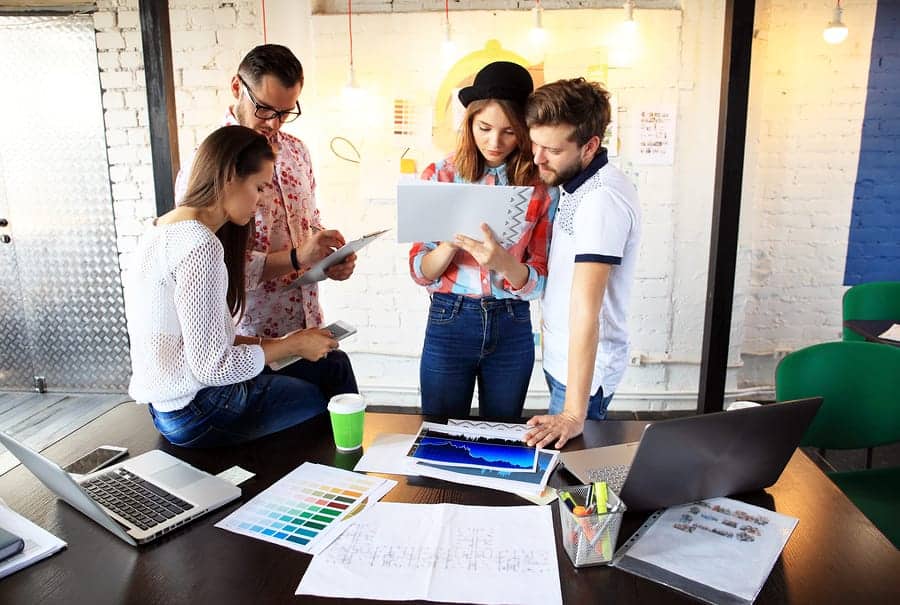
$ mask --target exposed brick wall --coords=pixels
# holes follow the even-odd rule
[[[143,56],[136,0],[99,0],[93,16],[96,36],[115,218],[121,265],[124,269],[142,231],[144,221],[155,214],[155,202],[149,141]],[[245,52],[262,39],[258,2],[254,0],[170,0],[170,24],[172,36],[174,76],[179,128],[179,146],[183,159],[217,123],[229,103],[227,87],[232,72]]]
[[[771,384],[774,354],[836,337],[839,333],[841,284],[865,101],[875,0],[844,1],[850,38],[837,48],[825,45],[820,36],[832,4],[827,1],[760,0],[757,9],[741,239],[732,330],[729,388],[737,387],[741,372],[746,386]],[[630,368],[615,404],[632,408],[693,407],[701,345],[712,194],[723,16],[720,2],[709,0],[674,10],[647,10],[639,17],[646,55],[633,69],[610,70],[608,80],[619,99],[621,155],[616,161],[638,182],[645,214],[645,235],[631,315],[634,352],[645,354],[643,366]],[[346,16],[310,16],[320,2],[270,0],[269,39],[295,48],[309,74],[301,99],[305,116],[287,128],[310,144],[319,185],[319,204],[326,222],[353,236],[395,221],[392,190],[402,143],[382,133],[388,102],[397,95],[428,107],[440,80],[440,12],[355,15],[354,36],[358,81],[374,95],[368,109],[376,112],[365,129],[353,124],[338,100],[347,74]],[[406,247],[384,239],[365,249],[355,279],[321,287],[328,317],[357,324],[360,333],[344,344],[363,374],[360,384],[400,402],[416,400],[417,362],[424,326],[427,297],[407,276]],[[95,19],[118,239],[123,264],[155,207],[148,142],[143,66],[135,0],[100,0]],[[242,54],[263,39],[258,0],[174,0],[170,1],[180,148],[184,158],[219,121],[230,100],[227,83]],[[547,67],[548,77],[584,73],[584,48],[593,48],[621,18],[621,8],[606,10],[547,10],[544,21],[560,54]],[[488,38],[498,38],[505,47],[526,55],[525,36],[532,20],[519,1],[509,10],[453,11],[454,35],[463,52],[480,49]],[[676,164],[664,167],[636,165],[633,154],[636,138],[634,117],[643,106],[662,104],[677,108]],[[328,148],[336,135],[351,137],[364,158],[360,166],[338,160]],[[430,145],[413,144],[420,169],[441,154]],[[537,373],[533,385],[538,399],[543,386]]]
[[[900,3],[883,1],[878,4],[871,56],[868,86],[850,228],[844,284],[851,285],[872,281],[900,281],[900,159],[900,30]]]
[[[832,1],[797,3],[790,0],[773,0],[760,4],[757,22],[762,24],[754,45],[750,122],[748,131],[742,227],[749,257],[749,295],[744,318],[742,350],[746,363],[773,366],[773,357],[804,346],[840,338],[842,284],[849,220],[855,183],[866,94],[876,2],[872,1],[844,2],[844,20],[851,32],[842,45],[826,45],[821,33],[831,16]],[[749,376],[758,372],[748,367]]]

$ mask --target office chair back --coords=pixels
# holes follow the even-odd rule
[[[842,301],[842,312],[843,320],[877,320],[900,319],[900,282],[872,282],[853,286],[845,292]],[[864,337],[847,328],[843,328],[843,341],[863,341]]]
[[[821,395],[825,400],[803,438],[801,445],[829,449],[861,449],[900,441],[900,348],[882,344],[862,342],[831,342],[808,347],[787,355],[776,368],[776,400],[781,401]]]

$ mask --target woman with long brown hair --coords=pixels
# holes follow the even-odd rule
[[[409,252],[410,272],[415,282],[428,288],[431,303],[420,368],[422,411],[426,414],[456,417],[469,415],[476,381],[478,385],[480,415],[498,418],[520,417],[534,363],[534,345],[528,300],[539,298],[546,282],[550,216],[554,201],[537,175],[524,116],[525,103],[534,86],[528,70],[518,64],[500,61],[489,64],[477,73],[473,85],[462,89],[458,95],[466,110],[455,154],[426,168],[421,178],[444,182],[534,186],[520,238],[503,246],[487,226],[482,224],[483,240],[458,235],[453,242],[417,242]]]
[[[185,198],[179,207],[156,219],[141,239],[126,277],[125,298],[133,373],[128,391],[138,403],[147,403],[156,428],[173,444],[188,447],[206,447],[240,443],[292,426],[325,411],[326,401],[318,386],[297,378],[275,375],[260,375],[266,363],[293,355],[312,360],[320,359],[337,346],[327,329],[310,329],[271,339],[235,335],[234,321],[241,315],[245,300],[244,268],[259,193],[271,180],[275,156],[265,136],[243,126],[227,126],[214,131],[197,149]]]

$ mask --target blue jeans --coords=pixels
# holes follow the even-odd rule
[[[565,400],[566,386],[558,381],[545,370],[544,374],[550,393],[549,414],[558,414],[563,411]],[[612,393],[605,397],[601,385],[595,394],[589,398],[588,406],[587,419],[596,420],[605,420],[607,415],[607,411],[614,394]]]
[[[432,297],[420,368],[420,379],[423,414],[458,418],[469,415],[476,381],[478,385],[480,415],[493,418],[517,418],[521,415],[534,362],[534,346],[528,302],[514,299],[476,298],[436,293]]]
[[[349,357],[342,350],[330,351],[327,356],[317,361],[311,361],[303,359],[297,361],[276,371],[267,366],[263,369],[263,374],[286,376],[303,380],[318,387],[327,400],[338,394],[359,392],[355,377]]]
[[[320,389],[311,383],[294,378],[277,375],[260,375],[247,381],[230,385],[203,388],[185,408],[170,412],[161,412],[148,405],[155,426],[170,443],[181,447],[200,448],[232,445],[247,442],[301,423],[325,411],[327,402]]]

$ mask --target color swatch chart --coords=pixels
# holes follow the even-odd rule
[[[396,485],[396,481],[368,476],[323,465],[306,462],[215,525],[230,531],[284,546],[305,553],[315,554],[333,541],[349,524],[341,522],[359,511],[368,503],[374,503]]]

